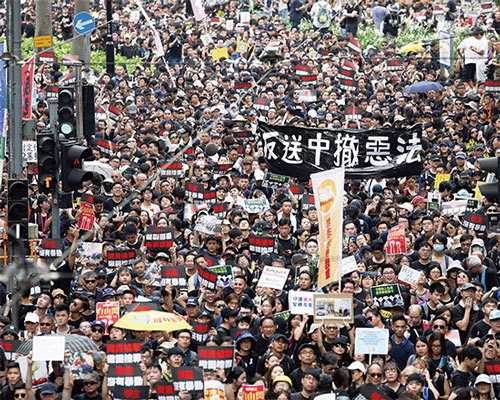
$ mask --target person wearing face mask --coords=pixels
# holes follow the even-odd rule
[[[452,260],[449,256],[445,254],[446,245],[447,243],[447,239],[445,235],[441,234],[435,234],[433,240],[433,251],[431,257],[431,261],[439,263],[441,268],[442,274],[445,275],[447,270],[448,266]]]

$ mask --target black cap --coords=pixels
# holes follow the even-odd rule
[[[224,318],[229,318],[229,317],[238,315],[239,311],[238,309],[234,309],[230,307],[224,307],[221,312],[221,317]]]

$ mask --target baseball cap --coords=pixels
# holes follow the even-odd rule
[[[318,329],[320,325],[316,323],[313,323],[310,327],[308,332],[308,336],[309,335],[313,333]]]
[[[486,383],[491,385],[491,380],[489,376],[485,374],[480,374],[476,379],[474,385],[478,385],[480,383]]]
[[[474,284],[470,283],[466,283],[462,286],[461,291],[463,291],[471,289],[475,289],[477,287]]]
[[[41,395],[50,394],[57,392],[57,387],[54,383],[50,382],[45,382],[41,387],[40,393]]]
[[[195,306],[195,307],[199,305],[198,299],[195,297],[188,297],[188,298],[185,304],[186,304],[186,308],[188,306]]]
[[[352,371],[357,370],[361,371],[364,374],[366,374],[366,368],[363,363],[362,363],[359,361],[353,361],[347,368],[347,369]]]
[[[91,323],[91,327],[96,326],[98,326],[104,329],[106,328],[106,325],[104,321],[99,320],[95,320]]]
[[[115,294],[115,293],[114,289],[110,288],[107,288],[103,290],[103,297],[110,296],[114,296]]]
[[[467,157],[465,152],[459,152],[456,154],[456,158],[459,158],[466,159]]]
[[[221,310],[221,314],[222,318],[229,318],[229,317],[238,315],[238,309],[234,309],[230,307],[225,307]]]
[[[17,328],[13,325],[8,325],[3,328],[2,337],[8,333],[13,334],[17,337],[19,336]]]
[[[25,319],[24,321],[27,322],[35,323],[39,323],[39,319],[38,315],[32,312],[30,312],[26,314]]]
[[[167,259],[169,258],[166,253],[162,252],[160,252],[156,255],[155,260],[159,258],[163,258]]]
[[[296,264],[307,263],[307,259],[304,255],[300,254],[296,254],[292,256],[291,261],[292,264]]]
[[[272,383],[273,383],[273,387],[276,383],[281,382],[285,382],[289,384],[291,388],[293,385],[291,379],[287,376],[283,375],[275,378]]]
[[[411,203],[414,207],[415,206],[421,202],[425,202],[429,201],[422,196],[416,196],[412,199]]]
[[[500,319],[500,310],[498,310],[496,309],[491,312],[489,317],[490,321],[492,320],[496,320]]]
[[[122,295],[126,293],[131,293],[135,295],[135,294],[131,288],[127,285],[123,285],[119,287],[116,293],[118,295]]]

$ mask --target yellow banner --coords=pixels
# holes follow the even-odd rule
[[[441,182],[448,181],[450,180],[450,174],[436,174],[435,183],[434,189],[438,189]]]
[[[44,35],[46,36],[42,36],[34,37],[34,46],[35,48],[50,47],[52,46],[52,39],[51,35]]]
[[[487,182],[479,181],[478,181],[476,185],[474,198],[481,199],[482,197],[482,195],[479,189],[479,185],[485,184]]]
[[[340,262],[342,258],[343,206],[342,202],[344,186],[344,168],[340,168],[313,174],[311,176],[316,208],[318,212],[319,238],[318,288],[319,290],[330,283],[340,279]]]
[[[220,59],[221,58],[229,59],[228,49],[225,46],[224,48],[220,48],[212,49],[212,57],[213,61],[216,61]]]

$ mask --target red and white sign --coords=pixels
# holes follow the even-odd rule
[[[116,323],[120,317],[120,307],[118,301],[111,302],[100,302],[96,304],[96,320],[104,321],[106,324],[106,333],[109,333],[108,330],[109,325]]]
[[[388,235],[387,240],[386,250],[388,255],[406,254],[406,246],[405,229],[404,225],[398,225],[392,228],[391,228]]]

